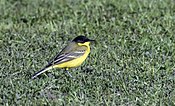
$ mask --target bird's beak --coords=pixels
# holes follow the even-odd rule
[[[88,39],[90,40],[87,41],[92,42],[97,42],[94,40]]]

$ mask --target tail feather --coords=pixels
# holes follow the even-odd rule
[[[46,67],[35,73],[32,77],[32,79],[36,78],[36,77],[45,72],[48,70],[52,69],[52,67],[50,66],[46,66]]]

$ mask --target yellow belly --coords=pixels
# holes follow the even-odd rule
[[[53,66],[53,68],[67,68],[78,67],[79,66],[84,62],[88,55],[90,51],[91,50],[87,50],[84,55],[80,57],[67,62],[63,63]]]

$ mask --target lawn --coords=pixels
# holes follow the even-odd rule
[[[0,105],[75,105],[87,105],[108,106],[115,105],[126,106],[143,105],[148,106],[171,105],[175,105],[175,4],[174,0],[1,0],[0,3],[0,93]],[[32,81],[31,76],[46,65],[65,45],[78,35],[84,35],[91,39],[96,39],[97,43],[91,44],[91,52],[88,58],[80,67],[74,68],[69,70],[75,79],[71,78],[63,69],[54,69],[47,72]]]

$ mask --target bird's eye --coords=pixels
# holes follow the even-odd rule
[[[84,43],[84,41],[82,40],[78,40],[79,43]]]

